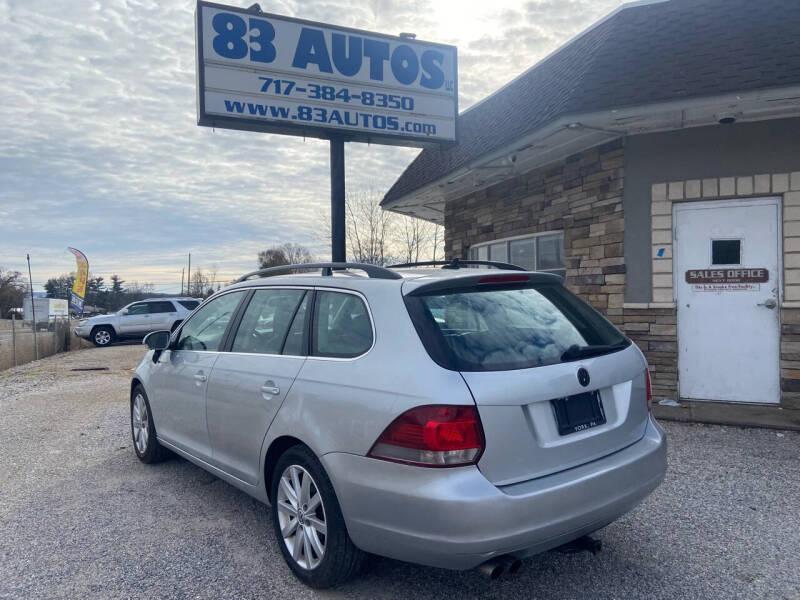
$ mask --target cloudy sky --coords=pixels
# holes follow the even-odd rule
[[[25,253],[31,253],[34,283],[39,287],[49,277],[75,269],[67,245],[84,250],[95,275],[120,274],[124,280],[155,283],[157,291],[177,291],[188,251],[192,253],[193,268],[217,266],[223,281],[256,267],[257,250],[288,241],[307,245],[323,256],[327,251],[316,230],[329,202],[328,145],[326,141],[197,127],[196,123],[193,1],[143,0],[64,1],[0,0],[0,27],[3,39],[0,65],[0,267],[25,271]],[[263,11],[390,34],[409,30],[422,39],[457,45],[459,54],[459,104],[464,111],[622,3],[617,0],[505,0],[479,1],[455,0],[262,0]],[[347,190],[373,189],[383,194],[417,153],[415,149],[347,144]]]

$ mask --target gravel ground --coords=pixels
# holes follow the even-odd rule
[[[178,457],[154,467],[139,464],[132,450],[128,422],[128,379],[143,347],[119,346],[50,357],[0,374],[0,598],[115,598],[138,597],[187,598],[474,598],[800,598],[800,433],[667,423],[670,468],[665,482],[643,505],[599,533],[605,548],[599,556],[547,553],[526,561],[520,573],[491,583],[474,572],[451,572],[380,559],[364,577],[334,591],[316,592],[297,583],[280,557],[265,506]],[[107,371],[73,372],[72,367],[108,367]]]

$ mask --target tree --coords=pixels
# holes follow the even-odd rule
[[[263,251],[259,252],[258,257],[259,269],[267,268],[291,264],[304,264],[313,262],[317,259],[312,255],[307,247],[293,243],[283,243],[285,244],[273,246]]]
[[[75,273],[61,274],[60,276],[48,279],[44,286],[48,298],[69,299],[72,288],[74,284],[75,277]]]
[[[349,192],[346,197],[346,218],[347,254],[350,259],[363,263],[383,265],[395,262],[414,262],[430,260],[443,259],[443,227],[417,218],[400,215],[383,210],[380,206],[381,195],[372,190]],[[323,214],[318,230],[320,242],[330,244],[331,238],[330,213]]]
[[[211,275],[207,274],[201,269],[197,269],[192,272],[190,280],[188,284],[188,294],[191,296],[204,298],[210,296],[214,292]],[[215,273],[213,277],[217,277]]]
[[[27,281],[23,277],[21,273],[17,271],[6,270],[0,266],[0,318],[7,316],[11,309],[22,307],[23,298],[26,292]]]

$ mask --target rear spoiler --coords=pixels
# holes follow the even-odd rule
[[[416,296],[427,295],[439,292],[452,292],[470,289],[474,291],[485,287],[489,288],[506,287],[524,287],[536,284],[560,284],[564,281],[561,276],[552,273],[530,272],[499,273],[491,271],[479,274],[439,279],[415,287],[405,295],[410,296]],[[412,283],[407,281],[405,285]]]

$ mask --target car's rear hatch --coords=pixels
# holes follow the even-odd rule
[[[564,288],[556,277],[539,274],[485,274],[447,279],[416,287],[406,294],[406,303],[418,332],[432,358],[444,367],[460,371],[475,400],[483,425],[486,447],[477,466],[491,482],[499,486],[536,478],[592,461],[630,445],[644,436],[647,420],[645,364],[639,350],[599,314]]]

